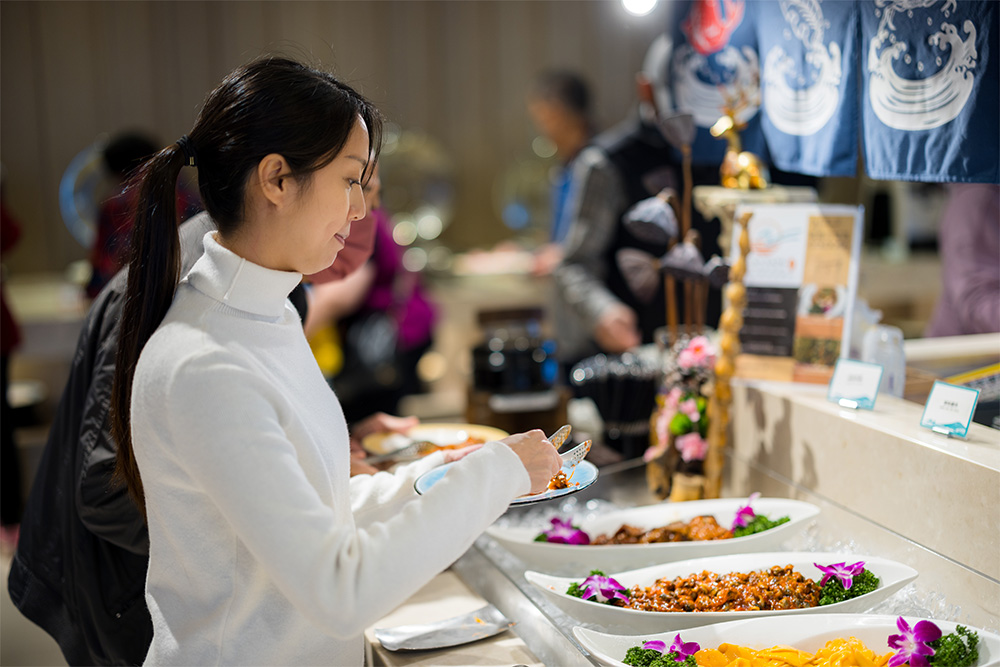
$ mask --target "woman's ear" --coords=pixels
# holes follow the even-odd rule
[[[279,154],[272,153],[264,157],[259,163],[256,170],[256,181],[261,193],[265,199],[275,206],[280,207],[287,204],[290,200],[291,194],[291,181],[290,177],[291,171],[284,157]]]

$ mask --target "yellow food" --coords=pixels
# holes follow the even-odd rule
[[[780,645],[767,649],[758,650],[726,643],[722,644],[716,649],[703,649],[694,654],[695,660],[700,667],[883,667],[894,654],[890,652],[883,655],[876,654],[855,637],[847,639],[839,638],[828,641],[825,646],[813,654],[787,646]]]

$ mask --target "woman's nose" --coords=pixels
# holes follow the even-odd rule
[[[360,220],[366,215],[366,205],[362,187],[355,187],[351,189],[349,217],[351,221]]]

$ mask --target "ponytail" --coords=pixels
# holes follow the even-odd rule
[[[144,492],[132,445],[130,422],[130,406],[134,373],[139,356],[145,344],[162,321],[172,301],[180,273],[180,245],[176,207],[176,185],[181,166],[193,163],[193,151],[190,140],[185,136],[181,141],[162,150],[142,166],[129,188],[135,190],[135,207],[129,248],[128,277],[120,325],[110,411],[112,437],[118,443],[114,479],[126,485],[129,496],[145,515]]]

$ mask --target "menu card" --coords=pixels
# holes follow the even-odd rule
[[[848,355],[858,280],[863,224],[863,206],[810,204],[754,204],[737,208],[735,219],[739,220],[746,211],[752,214],[748,224],[750,243],[746,273],[747,303],[740,337],[742,350],[736,361],[736,377],[828,384],[837,360]],[[732,251],[734,260],[738,255],[738,234],[734,230]]]
[[[935,381],[927,400],[920,424],[924,427],[948,436],[966,437],[980,393],[978,389],[945,383],[940,381]]]

